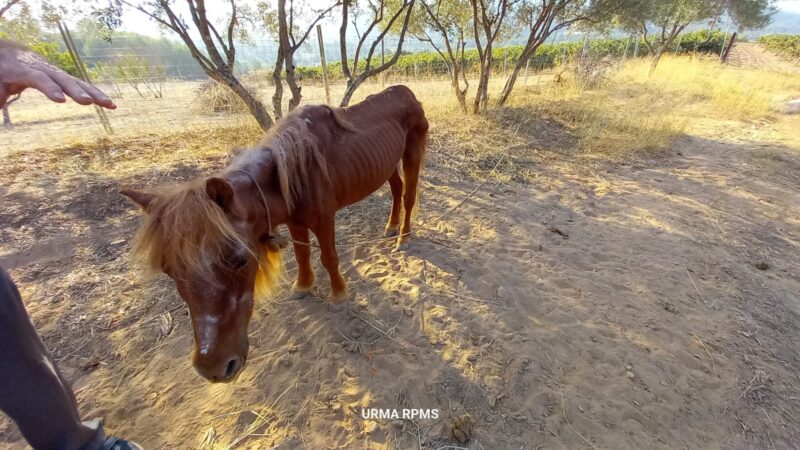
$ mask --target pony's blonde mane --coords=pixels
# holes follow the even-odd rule
[[[293,210],[294,202],[301,194],[308,179],[310,170],[314,166],[320,170],[324,182],[330,182],[327,163],[317,143],[315,136],[309,129],[310,121],[300,116],[304,109],[300,109],[291,113],[274,126],[257,147],[270,149],[276,167],[282,196],[289,211]],[[346,117],[346,110],[339,108],[332,108],[324,105],[331,113],[336,125],[346,130],[354,131],[354,127]]]
[[[144,221],[139,230],[133,250],[150,274],[169,269],[176,271],[198,274],[212,281],[214,264],[219,262],[227,246],[237,244],[245,247],[258,259],[259,269],[254,288],[256,297],[261,297],[269,293],[277,283],[281,273],[281,253],[250,241],[236,231],[221,208],[206,193],[204,177],[159,191],[148,206]]]
[[[159,190],[147,208],[147,213],[134,244],[134,254],[140,258],[151,274],[170,268],[174,270],[201,275],[212,281],[214,263],[219,263],[227,246],[236,244],[246,247],[259,261],[259,270],[255,285],[255,295],[259,297],[269,293],[277,283],[282,273],[281,253],[279,249],[252,242],[236,231],[221,208],[206,192],[206,178],[201,178],[176,186]],[[310,170],[319,169],[325,183],[330,181],[327,164],[306,119],[301,116],[301,109],[291,113],[271,129],[269,133],[255,149],[269,149],[276,167],[281,193],[289,211],[293,210],[294,202],[302,193],[307,183]],[[346,117],[346,109],[326,107],[331,113],[335,124],[343,129],[353,131],[354,127]]]

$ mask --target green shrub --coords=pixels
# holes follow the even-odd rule
[[[769,50],[791,58],[800,58],[800,35],[767,35],[759,38],[758,40],[763,46]]]
[[[44,56],[49,62],[65,71],[71,75],[78,76],[79,74],[78,70],[72,58],[68,52],[61,51],[59,45],[54,42],[39,41],[30,45],[30,49]]]
[[[447,66],[436,51],[401,54],[392,70],[393,73],[410,77],[417,76],[446,75],[448,70]],[[571,60],[583,52],[583,42],[559,42],[561,43],[544,44],[539,47],[530,62],[530,69],[540,70],[556,66],[564,59]],[[669,51],[708,53],[719,53],[727,36],[722,32],[697,31],[699,32],[683,33]],[[594,58],[633,56],[635,43],[627,38],[621,39],[602,39],[591,41],[588,51]],[[510,70],[522,55],[523,45],[493,48],[493,71]],[[318,66],[306,66],[295,69],[299,79],[322,80],[322,69]],[[464,64],[466,72],[473,72],[479,70],[479,58],[476,48],[464,51]],[[341,62],[333,62],[328,65],[330,81],[342,81]],[[644,42],[640,42],[639,56],[646,56],[647,52]],[[387,60],[393,55],[386,55]],[[350,66],[352,71],[352,60]]]

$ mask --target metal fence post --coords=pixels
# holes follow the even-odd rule
[[[326,97],[326,103],[330,104],[331,102],[329,84],[328,77],[328,73],[326,61],[324,44],[322,35],[321,26],[317,25],[316,27],[318,38],[320,57],[322,69],[322,76],[325,89]]]
[[[87,70],[78,52],[71,35],[65,23],[59,21],[57,24],[68,51],[73,60],[81,78],[88,84],[92,84]],[[100,106],[94,105],[94,108],[99,119],[104,129],[108,135],[113,135],[114,132],[104,110]]]
[[[722,53],[721,59],[721,63],[726,63],[731,50],[734,44],[737,37],[738,32],[734,32],[731,37],[728,43],[724,48],[723,55]]]
[[[626,42],[622,57],[622,61],[623,65],[626,59],[629,46],[630,42],[630,35],[626,41]]]
[[[720,59],[722,59],[723,53],[724,53],[728,37],[727,36],[730,27],[730,23],[726,24],[725,30],[723,34],[723,42],[720,51]]]

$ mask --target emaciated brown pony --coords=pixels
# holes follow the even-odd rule
[[[335,212],[341,208],[362,200],[388,181],[394,199],[386,230],[386,236],[398,235],[397,248],[407,247],[411,229],[410,218],[416,201],[418,177],[425,150],[428,123],[421,105],[407,86],[393,86],[351,107],[306,106],[286,116],[259,145],[246,151],[221,173],[170,188],[147,192],[128,190],[122,192],[143,208],[146,217],[139,231],[134,250],[152,271],[163,271],[175,281],[178,291],[189,307],[195,336],[193,362],[198,373],[213,382],[232,380],[244,365],[248,350],[247,330],[255,298],[276,284],[280,263],[280,250],[286,243],[276,233],[277,226],[285,223],[293,240],[298,272],[292,295],[300,298],[310,291],[316,279],[312,270],[309,230],[317,237],[321,253],[321,260],[330,277],[333,304],[347,300],[346,283],[340,272],[335,240]]]

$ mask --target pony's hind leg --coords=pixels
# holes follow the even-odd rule
[[[298,268],[298,275],[292,290],[291,298],[296,299],[300,299],[306,297],[310,292],[314,284],[315,278],[311,263],[311,251],[309,233],[308,228],[288,225],[288,229],[293,240],[293,246]]]
[[[388,222],[386,226],[384,236],[387,237],[396,236],[399,234],[400,224],[400,215],[402,207],[403,187],[403,181],[399,173],[400,169],[398,164],[398,167],[392,174],[388,180],[391,190],[393,202],[391,211]]]
[[[403,176],[404,188],[403,197],[404,215],[399,237],[395,251],[404,250],[408,248],[411,230],[411,220],[417,198],[417,190],[419,175],[424,155],[427,129],[427,122],[426,126],[418,129],[412,129],[408,134],[406,149],[403,155]]]
[[[347,290],[346,283],[339,270],[339,260],[335,243],[335,222],[333,217],[320,220],[319,226],[312,229],[318,240],[321,252],[321,260],[323,265],[329,274],[331,285],[331,303],[337,305],[347,301]]]

